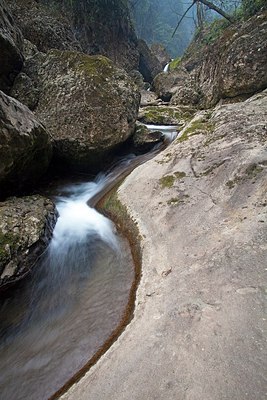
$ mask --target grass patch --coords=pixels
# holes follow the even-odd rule
[[[180,65],[181,61],[181,57],[178,57],[176,58],[169,63],[169,70],[171,71],[175,69]]]

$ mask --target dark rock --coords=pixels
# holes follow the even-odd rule
[[[47,246],[51,237],[54,226],[56,222],[57,215],[54,204],[49,200],[41,196],[29,196],[20,198],[11,198],[4,202],[0,203],[0,290],[10,285],[21,279],[29,273],[40,256]]]
[[[0,69],[0,89],[7,93],[12,85],[15,77],[19,72],[22,68],[23,60],[21,49],[22,49],[22,38],[21,33],[18,29],[14,24],[14,20],[8,10],[6,5],[3,0],[0,4],[0,52],[1,56]]]
[[[167,64],[171,61],[171,58],[167,51],[163,45],[159,43],[153,43],[150,48],[153,55],[154,54],[156,56],[159,61],[161,65],[162,71]]]
[[[0,197],[2,198],[7,194],[13,194],[21,191],[27,186],[34,184],[46,171],[50,161],[52,153],[52,148],[49,136],[43,125],[40,123],[29,109],[14,99],[0,92]]]
[[[46,52],[52,49],[81,51],[85,53],[93,55],[100,54],[107,56],[118,66],[122,67],[128,71],[138,69],[139,53],[137,49],[137,39],[131,21],[128,8],[124,0],[117,0],[112,7],[107,6],[106,1],[91,2],[80,1],[72,2],[68,2],[49,0],[41,0],[37,1],[33,0],[7,0],[9,3],[18,25],[22,31],[25,38],[37,46],[39,51]]]
[[[139,151],[145,152],[150,150],[153,146],[162,141],[163,141],[163,136],[161,131],[151,131],[143,124],[137,121],[135,131],[132,138],[133,146]]]
[[[108,58],[101,56],[90,56],[80,53],[54,50],[45,55],[40,53],[26,61],[24,71],[31,80],[33,85],[40,94],[35,112],[51,134],[54,142],[55,154],[56,159],[63,167],[67,166],[77,170],[85,171],[101,167],[107,155],[111,152],[120,144],[127,140],[134,131],[140,99],[140,94],[137,88],[125,71],[118,68]],[[24,99],[27,88],[23,90],[23,85],[17,86],[15,84],[13,93],[17,94],[17,99]]]
[[[145,81],[149,82],[151,83],[156,75],[161,72],[162,69],[160,63],[156,57],[157,56],[153,55],[149,48],[144,40],[139,39],[138,42],[138,48],[140,56],[139,63],[139,70],[143,76]]]
[[[52,48],[64,50],[81,50],[81,46],[75,37],[74,31],[72,30],[70,22],[67,17],[62,14],[55,6],[51,8],[43,4],[34,0],[15,0],[17,1],[7,0],[14,16],[16,23],[22,32],[24,37],[29,41],[36,46],[39,51],[45,52]]]

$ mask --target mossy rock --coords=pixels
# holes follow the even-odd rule
[[[134,131],[140,100],[139,90],[125,71],[116,67],[111,60],[103,56],[91,56],[78,52],[53,50],[45,54],[38,54],[26,61],[24,71],[32,80],[39,93],[38,103],[35,112],[50,132],[53,140],[55,157],[62,166],[81,171],[88,171],[99,168],[106,156],[120,144],[127,140]]]
[[[159,106],[152,106],[143,108],[139,114],[138,118],[142,123],[160,125],[179,125],[181,126],[185,124],[185,122],[191,119],[194,113],[193,109],[189,107],[181,107]]]

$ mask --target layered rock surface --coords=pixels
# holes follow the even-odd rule
[[[50,162],[52,154],[52,147],[49,135],[44,127],[36,118],[28,108],[14,99],[0,92],[0,199],[9,194],[19,193],[27,187],[34,184],[46,171]]]
[[[49,200],[41,196],[28,196],[20,198],[12,198],[0,203],[0,289],[18,281],[28,274],[48,244],[50,238],[51,238],[57,215],[53,203]]]
[[[35,106],[34,111],[52,135],[55,151],[55,156],[61,164],[79,170],[86,170],[100,167],[106,155],[123,142],[134,132],[135,125],[140,99],[139,91],[125,71],[118,68],[108,59],[102,56],[89,56],[81,53],[53,50],[44,55],[40,53],[27,60],[23,69],[24,75],[19,75],[13,89],[13,93],[17,98],[25,101],[25,90],[36,94],[36,98],[31,101]],[[25,82],[29,78],[28,85],[23,85],[19,82],[23,78]]]
[[[266,350],[264,332],[266,321],[264,310],[266,305],[267,211],[266,195],[267,177],[266,127],[267,119],[267,91],[240,103],[220,106],[213,112],[202,112],[183,130],[183,135],[157,157],[136,169],[125,181],[119,190],[119,196],[138,226],[142,237],[143,259],[142,279],[137,294],[134,318],[116,342],[89,372],[61,398],[65,400],[77,399],[82,400],[111,400],[175,399],[179,398],[215,400],[250,399],[264,399],[266,391]]]

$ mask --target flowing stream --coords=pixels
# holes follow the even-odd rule
[[[35,268],[34,273],[8,295],[0,300],[0,400],[46,400],[61,387],[88,362],[103,345],[120,324],[129,301],[129,296],[135,274],[131,252],[128,242],[118,234],[113,223],[93,208],[100,197],[138,165],[153,157],[162,148],[158,145],[151,153],[140,156],[131,155],[114,165],[106,174],[99,174],[93,182],[71,184],[60,189],[62,193],[55,198],[59,216],[50,245]],[[148,126],[152,130],[164,129],[165,143],[173,140],[176,135],[175,127]]]

